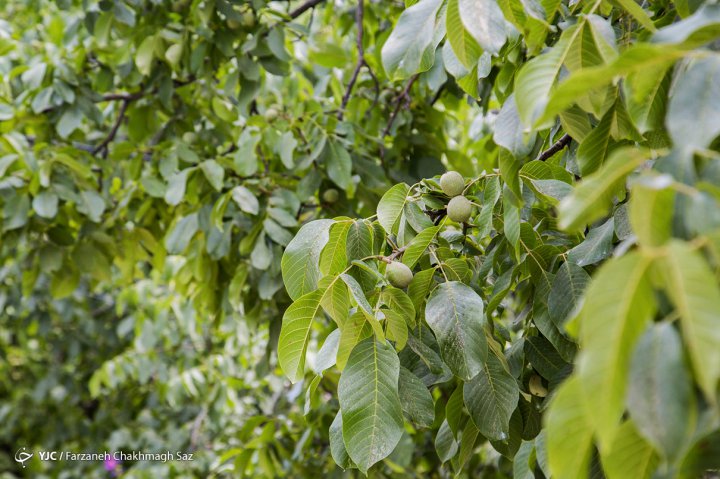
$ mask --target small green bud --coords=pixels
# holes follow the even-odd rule
[[[450,197],[454,197],[462,194],[465,186],[465,182],[463,177],[459,173],[455,171],[449,171],[441,176],[440,181],[440,185],[443,192]]]
[[[413,274],[410,268],[406,265],[398,261],[394,261],[387,265],[385,275],[392,286],[403,289],[409,285],[413,278]]]
[[[447,206],[447,215],[452,220],[459,223],[464,223],[470,218],[473,204],[464,196],[456,196],[450,200]]]

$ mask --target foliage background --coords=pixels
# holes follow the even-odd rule
[[[107,477],[117,473],[132,477],[272,477],[347,476],[331,457],[329,429],[338,410],[338,368],[325,372],[306,396],[309,381],[290,384],[278,368],[277,349],[283,314],[292,302],[282,282],[281,257],[301,225],[316,218],[372,218],[384,193],[398,183],[415,184],[451,168],[479,181],[472,193],[482,203],[493,197],[484,223],[471,222],[474,247],[455,251],[473,275],[464,281],[476,289],[511,354],[517,339],[532,338],[555,356],[544,363],[530,352],[518,356],[517,383],[538,427],[499,445],[440,429],[458,379],[432,389],[435,421],[423,428],[406,423],[397,449],[370,473],[378,477],[526,477],[538,474],[573,477],[588,463],[601,475],[595,447],[603,454],[612,432],[592,425],[580,431],[583,448],[556,452],[561,461],[547,466],[536,437],[547,400],[529,390],[529,379],[538,373],[551,396],[573,369],[577,335],[565,330],[565,321],[582,295],[558,298],[564,317],[543,328],[524,306],[548,300],[537,279],[564,276],[587,283],[603,260],[634,250],[635,257],[680,258],[655,262],[675,286],[656,285],[659,307],[646,315],[674,325],[682,318],[684,343],[657,381],[687,393],[659,395],[687,434],[640,430],[621,419],[628,450],[640,446],[663,475],[671,477],[717,467],[717,387],[720,341],[714,332],[718,308],[717,107],[720,102],[720,69],[715,51],[720,15],[712,2],[553,1],[287,2],[204,0],[51,1],[6,2],[0,26],[0,191],[2,230],[0,238],[0,468],[7,477]],[[197,453],[192,463],[125,463],[110,472],[99,463],[46,463],[34,458],[22,472],[12,458],[19,446],[35,450],[183,450]],[[596,356],[593,363],[625,372],[638,335],[622,336],[624,321],[608,338],[618,357]],[[658,174],[633,188],[645,209],[627,213],[624,178],[649,160]],[[604,373],[584,376],[603,380],[597,402],[612,396],[623,414],[625,376]],[[333,328],[329,320],[313,325],[309,364]],[[566,393],[556,410],[577,411],[577,394]],[[581,346],[592,353],[608,348],[579,332]],[[584,424],[581,415],[556,418],[555,425]],[[658,332],[658,341],[678,341],[675,327]],[[688,341],[689,328],[699,323],[707,334]],[[421,183],[423,196],[437,196],[433,181]],[[669,256],[665,249],[670,236],[683,240]],[[590,317],[605,316],[603,297]],[[488,174],[497,178],[497,193],[488,187]],[[627,276],[620,267],[611,283]],[[650,289],[637,297],[656,297]]]

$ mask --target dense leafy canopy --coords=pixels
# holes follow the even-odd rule
[[[323,1],[139,0],[87,2],[9,1],[0,28],[0,394],[0,467],[19,472],[13,457],[17,449],[195,451],[194,462],[126,462],[111,471],[139,477],[193,476],[310,477],[358,469],[374,477],[587,477],[692,477],[719,466],[720,426],[717,391],[720,374],[720,140],[720,55],[720,6],[713,2],[509,0]],[[36,456],[27,466],[35,475],[106,477],[102,463],[42,463]],[[439,180],[445,169],[461,174],[461,194]],[[414,273],[409,285],[386,272],[389,267]]]

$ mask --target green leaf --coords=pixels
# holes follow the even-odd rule
[[[588,411],[593,411],[591,419],[602,447],[608,447],[619,425],[623,410],[631,354],[635,344],[655,312],[654,295],[650,284],[648,272],[651,261],[637,253],[632,253],[607,263],[599,270],[586,292],[584,305],[581,312],[580,333],[582,352],[578,360],[578,378],[582,387]]]
[[[390,286],[384,289],[381,294],[381,301],[390,309],[400,314],[404,321],[414,328],[415,325],[415,319],[416,311],[413,303],[408,294],[401,290]]]
[[[627,407],[631,417],[641,435],[670,461],[674,461],[685,448],[685,442],[690,436],[691,416],[695,408],[691,379],[684,365],[683,353],[681,339],[671,324],[664,323],[651,326],[639,340],[632,357],[627,398]]]
[[[348,231],[352,224],[350,221],[337,221],[330,227],[328,240],[321,252],[319,266],[320,272],[324,275],[335,275],[345,270],[348,261],[346,252]]]
[[[164,198],[167,203],[172,206],[176,206],[181,203],[184,198],[186,189],[187,177],[195,168],[187,168],[173,175],[169,178],[168,185]]]
[[[668,97],[672,78],[672,70],[663,65],[657,68],[651,69],[649,73],[645,71],[629,75],[625,84],[631,92],[626,97],[628,105],[628,112],[639,132],[643,134],[648,131],[662,129],[664,123],[668,101]]]
[[[640,479],[650,479],[658,466],[659,458],[653,448],[639,435],[633,422],[629,420],[621,425],[608,453],[603,455],[602,462],[604,471],[608,479],[622,479],[630,477]]]
[[[463,385],[459,384],[455,389],[446,403],[445,412],[447,422],[456,438],[461,428],[461,421],[464,414],[463,410],[464,406],[463,397]]]
[[[305,369],[305,360],[312,322],[321,310],[320,302],[325,290],[315,290],[300,297],[285,311],[282,321],[282,326],[278,342],[278,360],[281,368],[291,382],[295,383],[303,378]]]
[[[281,261],[281,266],[283,281],[290,297],[294,300],[315,289],[320,276],[319,264],[321,252],[329,237],[329,230],[334,221],[325,219],[323,220],[316,220],[303,225],[296,235],[286,248]]]
[[[458,6],[458,0],[449,0],[447,8],[446,21],[447,37],[453,51],[462,64],[469,70],[476,64],[482,52],[481,48],[464,26],[462,22]]]
[[[360,260],[373,254],[373,240],[374,232],[371,226],[364,221],[357,220],[350,223],[347,231],[346,248],[346,255],[348,260]]]
[[[511,94],[505,101],[496,120],[493,136],[493,140],[496,144],[505,148],[513,154],[516,158],[520,158],[530,153],[536,137],[535,133],[527,134],[519,116],[514,94]]]
[[[416,426],[425,428],[429,427],[433,424],[435,416],[434,404],[432,396],[423,382],[409,370],[401,366],[400,369],[398,391],[403,410],[408,417]]]
[[[696,380],[710,402],[715,400],[718,380],[720,376],[720,330],[717,326],[717,315],[720,310],[720,289],[714,274],[701,255],[686,243],[674,240],[667,245],[667,253],[660,262],[660,267],[663,274],[664,288],[675,306],[680,316],[680,322],[684,341],[686,345]]]
[[[581,230],[588,224],[602,217],[609,207],[612,199],[618,191],[624,190],[624,179],[647,159],[647,152],[636,148],[622,148],[615,150],[600,170],[584,179],[576,188],[572,194],[561,201],[558,208],[559,219],[558,225],[561,229],[572,232]]]
[[[348,190],[351,186],[352,180],[351,176],[352,172],[352,160],[348,152],[338,140],[329,139],[325,145],[321,159],[325,164],[328,176],[334,183],[344,190]]]
[[[612,120],[614,115],[614,110],[612,107],[603,117],[599,123],[589,133],[578,147],[576,159],[582,175],[586,176],[596,171],[603,163],[607,155],[610,144],[610,136]]]
[[[517,104],[517,109],[522,123],[526,126],[533,126],[542,115],[553,87],[568,54],[569,47],[582,30],[577,25],[571,27],[564,31],[559,41],[547,52],[527,62],[519,71],[515,80],[515,97]]]
[[[327,336],[321,348],[319,349],[315,358],[315,363],[313,367],[314,372],[319,375],[324,371],[330,368],[336,364],[336,359],[339,345],[340,333],[340,329],[335,329]]]
[[[341,333],[336,362],[338,369],[343,370],[352,351],[357,344],[363,339],[371,335],[371,329],[363,312],[357,311],[348,318],[341,328]]]
[[[681,44],[686,47],[691,48],[701,46],[716,39],[720,33],[720,5],[714,4],[704,4],[691,16],[671,25],[669,25],[656,32],[651,39],[653,42],[663,44]]]
[[[610,256],[613,250],[612,245],[614,230],[614,218],[611,218],[601,225],[591,229],[583,242],[568,251],[567,257],[568,261],[576,264],[581,267],[594,264]]]
[[[449,460],[456,455],[459,447],[456,441],[452,431],[449,426],[447,420],[444,420],[438,430],[435,440],[435,446],[438,456],[443,463]]]
[[[283,246],[287,246],[291,242],[293,238],[292,234],[289,231],[282,227],[276,222],[270,218],[266,218],[263,222],[264,229],[267,234],[274,242]]]
[[[490,0],[458,0],[458,7],[459,13],[462,23],[473,38],[482,49],[491,53],[498,53],[505,43],[506,39],[505,23],[505,19],[501,10],[496,1]]]
[[[353,350],[338,383],[338,396],[342,413],[342,426],[344,442],[349,456],[364,474],[374,464],[387,457],[399,442],[404,429],[402,412],[398,389],[399,373],[400,369],[399,360],[393,348],[388,343],[376,341],[373,337],[358,344]]]
[[[58,197],[53,191],[45,190],[36,195],[33,199],[32,206],[35,212],[40,216],[44,218],[51,219],[56,216],[58,209]]]
[[[518,451],[513,459],[513,478],[518,479],[534,479],[535,476],[534,472],[536,464],[536,454],[533,441],[523,441]]]
[[[224,174],[224,168],[218,163],[214,160],[206,160],[201,163],[200,167],[211,186],[217,191],[221,191],[223,186]]]
[[[524,343],[524,351],[526,358],[537,372],[548,380],[552,380],[560,376],[564,370],[568,365],[549,341],[541,336],[534,336],[526,339]]]
[[[331,454],[336,464],[345,470],[354,466],[349,456],[345,446],[342,433],[343,425],[342,412],[338,411],[329,429],[329,439]]]
[[[432,285],[435,272],[435,268],[424,270],[415,274],[412,281],[409,286],[407,295],[410,297],[416,312],[420,312]]]
[[[348,289],[359,308],[370,318],[374,318],[374,312],[372,307],[368,301],[361,287],[355,278],[347,274],[341,274],[340,277],[348,287]]]
[[[425,310],[426,321],[435,334],[440,348],[441,356],[454,374],[466,380],[473,378],[480,372],[487,357],[487,342],[484,331],[483,302],[476,292],[467,285],[452,281],[438,285],[429,298]]]
[[[350,311],[350,302],[347,287],[344,282],[338,281],[335,277],[327,276],[321,279],[318,284],[318,288],[327,288],[326,294],[321,298],[321,304],[326,313],[334,320],[339,327],[343,327]]]
[[[590,277],[583,268],[570,262],[565,262],[559,269],[552,282],[552,287],[548,296],[548,312],[553,321],[560,329],[569,318],[579,303],[587,286],[590,282]]]
[[[403,254],[402,261],[407,266],[412,269],[423,254],[424,254],[428,247],[434,240],[440,230],[440,226],[435,226],[426,229],[419,233],[407,246]]]
[[[55,127],[59,136],[64,139],[68,137],[77,129],[81,126],[83,117],[82,112],[76,107],[66,109],[56,124]]]
[[[476,376],[464,384],[463,391],[464,402],[475,425],[484,436],[491,440],[505,440],[509,438],[509,426],[510,418],[517,405],[519,397],[519,388],[516,381],[505,368],[500,360],[493,354],[488,354],[487,359]]]
[[[404,317],[396,311],[385,309],[381,311],[384,315],[386,320],[386,331],[387,339],[395,342],[395,348],[399,351],[405,347],[408,339],[408,326]]]
[[[234,201],[242,211],[256,216],[259,212],[259,203],[257,198],[250,190],[243,186],[240,185],[233,188],[232,193],[232,198]]]
[[[506,186],[503,191],[503,230],[508,241],[513,248],[517,251],[519,247],[520,237],[520,210],[515,204],[513,198],[513,194],[510,189]]]
[[[135,56],[135,63],[140,73],[146,76],[150,75],[151,69],[155,54],[156,45],[159,39],[154,34],[145,38],[139,46]]]
[[[197,213],[193,213],[180,219],[171,230],[170,230],[165,238],[165,248],[169,254],[179,254],[185,251],[193,237],[199,228]]]
[[[288,169],[294,168],[293,153],[298,144],[292,132],[284,132],[279,141],[275,146],[275,150],[279,155],[284,166]]]
[[[640,243],[643,247],[650,248],[662,245],[668,241],[672,232],[672,222],[675,196],[673,190],[669,188],[657,187],[667,185],[666,181],[660,181],[661,185],[653,185],[653,179],[645,178],[651,181],[638,181],[632,188],[629,210],[629,217],[632,228]]]
[[[434,62],[434,53],[437,46],[444,35],[444,23],[438,14],[443,4],[443,0],[422,0],[403,11],[401,15],[387,40],[383,45],[381,53],[383,67],[388,77],[392,80],[398,80],[410,77],[413,74],[429,70]]]
[[[580,477],[587,477],[588,470],[593,443],[593,433],[583,399],[583,395],[578,377],[571,377],[562,384],[552,399],[545,417],[545,422],[547,438],[547,449],[549,468],[554,479],[576,479]]]
[[[619,76],[624,76],[634,73],[646,74],[648,70],[669,66],[677,60],[687,54],[686,50],[665,45],[656,45],[644,43],[639,43],[627,49],[610,64],[587,68],[574,72],[553,91],[543,108],[545,112],[538,116],[537,124],[545,125],[561,112],[567,109],[587,94],[610,84]],[[531,93],[529,88],[524,93]]]
[[[397,223],[403,211],[403,208],[410,188],[403,182],[394,186],[385,193],[379,202],[377,208],[377,213],[378,221],[385,231],[389,234],[393,234],[397,232]]]
[[[635,20],[648,30],[652,32],[657,31],[652,21],[648,15],[641,6],[636,3],[635,0],[613,0],[613,3],[617,3],[625,10],[632,15]]]
[[[673,93],[670,98],[666,120],[667,129],[676,147],[685,151],[700,150],[708,147],[713,140],[720,132],[720,111],[715,107],[720,101],[720,58],[714,55],[695,60],[691,63],[689,68],[678,77],[674,86]]]

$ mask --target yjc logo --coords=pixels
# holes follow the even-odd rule
[[[14,457],[17,462],[21,464],[24,469],[26,466],[25,462],[32,458],[33,454],[34,453],[29,453],[25,452],[26,447],[23,447],[16,452],[15,457]]]

